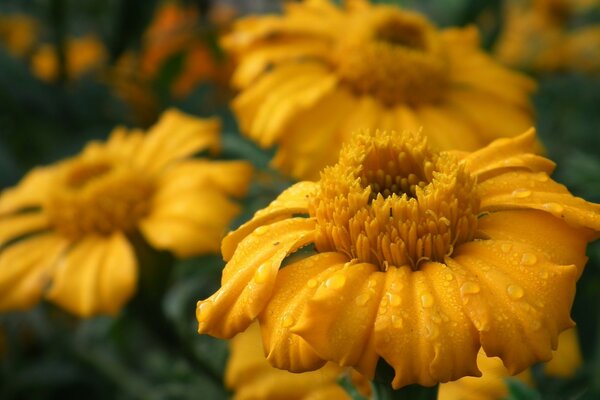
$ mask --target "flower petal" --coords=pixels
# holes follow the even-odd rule
[[[593,237],[593,232],[589,230],[574,228],[562,220],[542,211],[534,210],[513,210],[488,214],[478,220],[478,228],[486,238],[514,241],[536,247],[537,251],[545,253],[553,262],[563,265],[576,264],[579,277],[587,260],[586,253],[586,245]]]
[[[453,110],[444,106],[430,105],[425,105],[418,108],[417,112],[423,125],[423,129],[427,136],[432,148],[441,149],[454,149],[459,144],[462,149],[469,150],[479,149],[484,143],[479,132],[470,127],[465,118],[451,111]]]
[[[463,311],[458,287],[452,271],[442,264],[430,262],[423,265],[421,270],[413,272],[407,267],[389,269],[385,273],[385,284],[375,324],[375,347],[377,351],[397,372],[391,385],[396,388],[415,383],[426,386],[457,379],[466,375],[480,375],[476,362],[479,343],[475,329]]]
[[[203,333],[208,333],[216,337],[229,338],[246,329],[263,309],[271,296],[280,265],[285,257],[314,240],[315,220],[303,218],[294,218],[281,221],[256,229],[240,242],[233,256],[223,270],[222,285],[220,289],[208,299],[198,302],[196,313],[199,324],[198,332]]]
[[[268,304],[259,316],[265,350],[269,361],[274,367],[294,372],[303,372],[318,369],[326,362],[314,352],[304,339],[289,331],[300,317],[308,301],[316,291],[321,277],[320,273],[334,267],[340,268],[348,259],[340,253],[331,252],[318,254],[288,265],[278,273],[273,294]]]
[[[45,214],[38,212],[31,213],[24,213],[9,215],[0,218],[0,246],[11,240],[27,234],[40,231],[47,228],[49,223]]]
[[[582,355],[576,328],[572,328],[562,332],[559,337],[559,341],[558,348],[553,353],[553,357],[548,363],[544,364],[544,371],[546,375],[567,379],[573,377],[582,365]]]
[[[600,230],[600,205],[588,202],[571,194],[566,187],[550,179],[544,174],[539,174],[521,171],[522,172],[508,172],[489,179],[477,185],[477,190],[481,200],[481,211],[493,211],[517,209],[536,209],[544,211],[564,220],[571,225],[578,227],[587,227],[596,230]]]
[[[21,209],[32,207],[39,207],[46,200],[48,191],[52,188],[60,164],[53,166],[36,168],[27,173],[20,183],[16,187],[3,190],[0,196],[0,215],[17,211]]]
[[[319,285],[314,294],[307,303],[304,310],[297,323],[292,327],[292,331],[305,339],[321,358],[332,361],[341,366],[352,366],[367,377],[373,378],[378,357],[375,352],[372,337],[373,326],[377,309],[377,300],[380,296],[384,278],[375,265],[366,263],[352,264],[348,263],[341,266],[332,266],[319,275],[318,280]]]
[[[228,234],[223,240],[221,245],[221,249],[223,257],[226,261],[230,260],[239,243],[247,236],[258,227],[288,218],[295,214],[308,214],[308,200],[316,189],[316,183],[307,181],[303,181],[295,184],[285,190],[267,207],[256,212],[251,220],[243,224],[236,230]]]
[[[468,314],[479,332],[482,345],[488,356],[497,356],[501,358],[511,374],[520,372],[535,362],[548,360],[551,356],[551,349],[556,348],[558,335],[563,330],[573,325],[569,315],[575,292],[577,270],[574,265],[564,266],[552,262],[534,247],[522,243],[499,240],[486,240],[466,243],[459,246],[452,258],[446,257],[446,263],[454,272],[459,284],[464,306],[464,312]]]
[[[38,302],[44,289],[49,281],[57,261],[68,245],[67,241],[59,236],[52,234],[42,234],[18,242],[1,251],[0,254],[0,310],[21,309],[26,309]]]
[[[76,244],[68,253],[63,263],[56,269],[52,285],[47,294],[48,299],[58,304],[62,307],[82,317],[86,317],[96,314],[113,314],[117,313],[134,292],[137,278],[137,265],[133,249],[122,233],[116,233],[109,237],[88,236]]]

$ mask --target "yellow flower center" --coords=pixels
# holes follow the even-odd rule
[[[128,231],[132,229],[140,218],[146,215],[149,209],[149,200],[153,190],[151,182],[143,176],[128,166],[103,158],[77,158],[65,164],[56,186],[45,204],[45,209],[53,227],[60,233],[72,239],[77,239],[83,235],[91,233],[107,235],[115,231]]]
[[[457,160],[448,153],[438,153],[431,151],[423,135],[410,133],[378,132],[373,135],[365,132],[354,135],[350,142],[343,147],[338,164],[326,169],[322,175],[317,194],[311,199],[309,213],[318,220],[316,246],[319,251],[336,251],[344,253],[351,259],[376,264],[383,272],[390,266],[410,266],[415,271],[423,261],[443,261],[444,257],[451,254],[456,245],[474,239],[480,202],[475,190],[475,181]]]
[[[368,12],[358,14],[347,35],[341,42],[332,56],[332,62],[340,78],[358,95],[368,94],[378,98],[387,105],[392,105],[400,102],[414,104],[433,102],[440,99],[448,80],[447,63],[434,28],[423,18],[418,15],[382,5]]]

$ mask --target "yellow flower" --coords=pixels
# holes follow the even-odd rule
[[[438,400],[496,400],[506,398],[509,394],[506,380],[510,375],[498,357],[488,357],[481,350],[478,355],[477,362],[482,372],[482,377],[465,377],[453,382],[442,384],[439,387]],[[531,374],[529,369],[514,377],[528,384],[532,384]]]
[[[569,315],[577,281],[586,260],[585,249],[595,230],[600,230],[600,206],[572,196],[566,188],[549,178],[555,163],[534,154],[535,134],[532,130],[516,138],[498,140],[476,152],[432,152],[422,134],[385,132],[355,134],[342,149],[338,163],[324,170],[319,182],[301,182],[284,191],[275,201],[223,240],[221,250],[226,261],[220,290],[196,306],[200,332],[226,338],[245,330],[254,319],[260,321],[267,358],[274,366],[292,371],[315,370],[328,361],[352,367],[371,379],[380,356],[397,371],[392,385],[396,388],[413,383],[431,385],[471,375],[479,376],[475,358],[481,346],[489,356],[501,357],[511,375],[523,370],[535,362],[549,360],[560,332],[574,325]],[[301,247],[313,244],[318,254],[295,253],[280,270],[283,261]]]
[[[8,15],[0,15],[0,41],[12,55],[19,57],[25,56],[32,48],[37,39],[39,28],[36,20],[24,14],[10,14]]]
[[[438,30],[420,15],[391,6],[370,4],[365,1],[349,2],[344,10],[325,0],[308,0],[298,4],[286,4],[284,16],[249,17],[239,21],[232,33],[223,39],[223,46],[239,60],[232,82],[241,91],[232,104],[242,131],[263,147],[279,146],[273,162],[276,167],[299,179],[316,179],[322,167],[335,163],[340,144],[353,131],[364,128],[416,130],[423,126],[433,146],[439,149],[475,150],[499,137],[513,136],[533,125],[529,96],[535,85],[530,79],[499,65],[479,49],[478,35],[474,28]]]
[[[254,399],[274,400],[278,399],[287,400],[350,400],[349,396],[341,386],[337,384],[337,380],[345,373],[344,369],[332,363],[328,363],[318,370],[299,374],[295,374],[284,370],[276,369],[267,362],[260,343],[260,332],[257,324],[253,324],[244,332],[230,341],[230,355],[225,374],[225,385],[235,393],[233,398],[237,400]],[[353,380],[363,393],[368,395],[370,391],[369,383],[353,370],[352,375]]]
[[[128,236],[139,231],[154,248],[169,250],[181,257],[217,251],[222,236],[230,220],[238,211],[238,206],[230,201],[228,195],[239,196],[244,194],[251,170],[245,162],[214,162],[203,159],[190,159],[191,155],[205,149],[217,150],[219,143],[219,122],[215,119],[202,120],[171,109],[144,135],[142,131],[116,128],[107,142],[91,142],[79,155],[47,167],[37,168],[28,173],[19,185],[2,193],[0,201],[0,310],[23,309],[37,303],[42,295],[73,313],[84,316],[100,313],[116,313],[135,291],[137,275],[137,262]]]
[[[97,69],[106,63],[108,55],[105,47],[101,40],[92,35],[83,37],[67,39],[65,47],[66,72],[68,79],[74,79],[80,77]],[[57,52],[54,46],[49,44],[41,45],[33,55],[31,61],[33,74],[40,79],[50,82],[54,81],[58,78],[59,72],[59,61]]]

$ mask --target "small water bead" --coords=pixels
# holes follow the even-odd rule
[[[259,236],[265,234],[267,230],[267,227],[263,226],[259,226],[254,230],[254,234]]]
[[[307,282],[307,286],[310,288],[315,288],[317,285],[317,281],[314,279],[309,279]]]
[[[426,308],[428,308],[432,307],[434,303],[434,299],[432,295],[428,293],[423,293],[420,298],[422,306]]]
[[[438,325],[432,323],[428,323],[425,327],[426,331],[426,336],[430,339],[436,339],[439,335],[440,331]]]
[[[392,326],[397,329],[401,329],[403,326],[403,318],[396,315],[392,315],[391,318]]]
[[[453,280],[453,276],[452,273],[448,272],[447,271],[444,275],[444,277],[447,281],[451,281]]]
[[[374,279],[370,279],[367,284],[368,288],[372,289],[373,288],[377,285],[377,281]]]
[[[535,179],[540,182],[545,182],[549,180],[549,176],[544,172],[537,173],[539,174],[534,175]]]
[[[340,274],[336,274],[326,280],[325,284],[327,288],[334,289],[340,289],[345,285],[346,281],[346,277]]]
[[[521,298],[524,296],[524,292],[523,288],[517,285],[508,285],[507,290],[508,294],[511,298],[516,300]]]
[[[551,214],[560,216],[564,211],[564,207],[561,205],[557,203],[547,203],[543,205],[544,210],[545,210],[551,213]]]
[[[511,251],[512,247],[512,245],[508,243],[502,243],[500,247],[503,252],[507,253]]]
[[[295,322],[294,318],[292,316],[288,315],[287,315],[283,317],[282,326],[284,328],[288,328],[292,326]]]
[[[265,282],[266,282],[270,275],[270,272],[269,265],[265,263],[264,263],[259,266],[254,275],[254,281],[257,283],[261,284]]]
[[[519,188],[520,189],[516,189],[512,192],[512,196],[515,198],[521,199],[529,197],[532,193],[531,191],[527,189]]]
[[[534,254],[528,253],[524,253],[521,258],[520,264],[531,266],[536,264],[537,262],[537,256]]]
[[[371,298],[370,294],[364,293],[356,297],[355,302],[357,305],[362,306],[366,305],[369,301]]]
[[[392,293],[388,293],[389,301],[389,302],[392,307],[396,307],[400,305],[401,304],[401,300],[400,296],[397,295]]]
[[[469,294],[475,294],[479,293],[481,289],[479,285],[479,284],[476,283],[471,281],[467,281],[461,285],[460,290],[462,295]]]

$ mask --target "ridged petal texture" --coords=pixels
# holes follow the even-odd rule
[[[98,314],[116,314],[135,292],[138,270],[137,259],[128,238],[140,231],[147,241],[157,249],[170,251],[181,257],[218,252],[220,242],[231,220],[240,210],[231,198],[245,195],[252,172],[249,163],[238,161],[212,161],[191,158],[197,153],[207,150],[216,151],[219,146],[219,121],[215,119],[200,119],[172,109],[166,111],[157,123],[146,132],[116,127],[106,142],[92,141],[76,156],[46,167],[35,168],[26,175],[17,187],[6,189],[0,197],[0,310],[22,309],[34,306],[43,296],[82,318]]]

